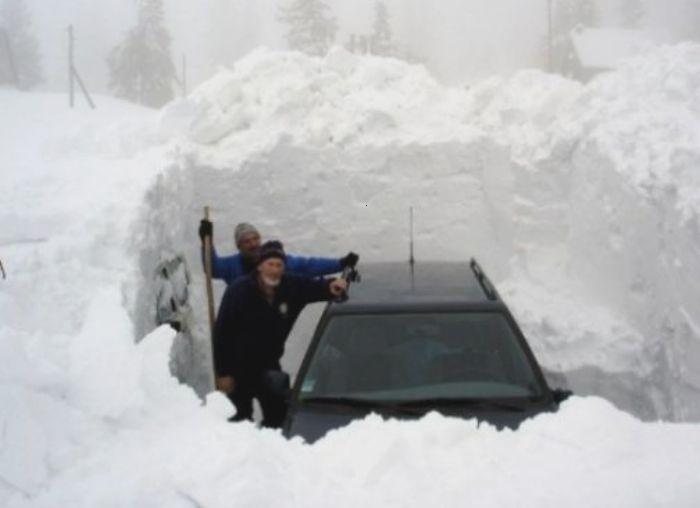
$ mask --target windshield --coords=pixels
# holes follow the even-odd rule
[[[400,401],[435,399],[529,398],[542,396],[542,390],[526,356],[507,320],[503,315],[495,312],[466,312],[460,313],[348,315],[332,317],[325,329],[302,382],[300,399],[345,398]]]

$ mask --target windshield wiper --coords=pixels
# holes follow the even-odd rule
[[[509,400],[505,400],[477,398],[454,398],[442,397],[440,398],[433,398],[409,400],[399,403],[403,407],[460,407],[482,409],[494,409],[511,411],[516,412],[522,412],[527,409],[523,404]]]
[[[389,401],[377,400],[349,397],[309,397],[298,400],[301,403],[306,403],[338,406],[355,407],[382,410],[386,410],[406,414],[423,416],[427,411],[421,406],[417,407],[413,407],[409,405],[404,405],[403,401]]]
[[[446,397],[389,401],[347,397],[310,397],[299,400],[303,403],[322,404],[386,410],[413,415],[423,415],[431,410],[448,407],[452,408],[459,407],[474,409],[491,409],[515,412],[523,412],[527,409],[526,405],[529,399],[524,399],[522,403],[511,400],[507,400],[476,398],[452,398]]]

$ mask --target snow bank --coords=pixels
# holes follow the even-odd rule
[[[133,326],[125,309],[123,287],[136,276],[132,260],[123,250],[144,193],[163,155],[150,148],[157,137],[152,113],[105,97],[96,97],[98,111],[68,110],[64,96],[0,90],[3,114],[0,124],[0,150],[3,154],[0,217],[0,255],[8,277],[0,282],[0,354],[4,363],[0,373],[0,505],[14,494],[35,495],[53,475],[89,452],[93,439],[107,438],[110,429],[101,419],[113,419],[151,402],[144,380],[143,353],[134,349]],[[165,345],[156,364],[167,362],[168,349]],[[168,370],[160,367],[162,377]]]
[[[489,426],[431,414],[417,422],[384,421],[375,415],[332,433],[312,447],[298,440],[286,441],[277,433],[256,429],[250,424],[231,425],[216,418],[211,411],[193,411],[187,407],[172,415],[176,417],[122,429],[96,447],[90,456],[58,474],[50,487],[30,502],[10,503],[12,507],[97,506],[205,506],[210,507],[275,505],[281,502],[289,506],[327,506],[329,502],[341,507],[394,505],[422,507],[432,504],[443,506],[611,506],[694,506],[700,490],[697,480],[695,448],[700,445],[697,425],[643,424],[618,411],[601,399],[591,398],[568,401],[558,415],[542,416],[525,423],[518,432],[499,432]]]
[[[696,193],[698,114],[697,46],[681,46],[652,53],[585,87],[533,71],[505,80],[489,80],[469,90],[443,89],[420,69],[397,62],[351,56],[339,51],[324,60],[258,51],[162,114],[158,130],[153,113],[99,97],[97,112],[65,110],[65,98],[1,91],[0,148],[11,163],[2,167],[0,255],[10,276],[0,286],[0,504],[11,506],[254,506],[284,503],[295,506],[344,505],[574,505],[695,506],[700,490],[697,474],[698,424],[644,423],[596,397],[574,397],[556,414],[540,415],[514,433],[434,414],[416,422],[383,422],[376,415],[334,432],[312,446],[248,424],[228,424],[229,402],[211,393],[203,406],[192,390],[173,379],[167,369],[171,347],[183,339],[166,328],[153,329],[150,282],[159,259],[184,251],[194,274],[192,308],[204,309],[195,232],[203,203],[215,203],[216,243],[222,253],[232,249],[229,227],[241,219],[255,220],[267,236],[280,236],[292,251],[324,254],[359,249],[365,259],[405,258],[408,205],[417,208],[417,259],[445,259],[477,254],[498,281],[551,375],[583,393],[601,393],[641,417],[697,420],[699,314],[694,253],[698,252]],[[195,323],[188,382],[202,390],[206,382],[206,324]],[[156,146],[174,135],[175,145]]]
[[[662,49],[621,65],[621,69],[584,85],[534,71],[488,80],[469,89],[445,89],[419,67],[388,59],[358,57],[336,49],[325,60],[292,53],[256,52],[220,74],[162,114],[161,131],[179,137],[183,157],[153,191],[153,217],[170,216],[182,226],[150,233],[148,244],[186,250],[192,265],[198,265],[196,246],[191,244],[201,203],[216,203],[217,243],[221,252],[232,251],[229,229],[239,220],[254,220],[268,237],[282,237],[291,252],[342,254],[349,249],[361,251],[364,259],[405,259],[407,250],[407,208],[416,208],[417,259],[460,259],[477,255],[513,306],[554,383],[565,383],[580,393],[602,395],[644,419],[700,420],[700,350],[698,286],[691,282],[698,271],[697,181],[698,141],[698,46],[684,45]]]
[[[533,211],[522,218],[531,221],[545,210],[558,210],[559,219],[545,224],[549,240],[524,252],[518,263],[531,275],[539,272],[537,285],[566,287],[563,298],[573,297],[578,304],[558,326],[545,317],[530,323],[533,338],[555,334],[565,337],[573,315],[581,317],[573,322],[585,332],[572,335],[582,340],[580,354],[596,349],[607,356],[612,348],[625,355],[613,354],[605,363],[580,364],[581,369],[597,366],[605,371],[616,370],[640,373],[643,390],[655,400],[650,416],[697,420],[700,416],[697,394],[700,387],[700,337],[697,325],[700,313],[695,275],[700,270],[697,196],[699,192],[700,132],[699,98],[700,82],[700,48],[693,45],[664,48],[645,57],[631,60],[618,71],[596,79],[560,111],[547,132],[548,141],[540,147],[540,156],[531,161],[516,187],[524,211]],[[592,342],[586,338],[589,318],[580,311],[591,303],[594,317],[601,313],[594,309],[605,308],[616,317],[602,321],[611,332]],[[551,266],[558,263],[563,275],[561,284],[542,261]],[[518,301],[527,301],[532,290],[524,290]],[[625,352],[633,341],[635,352]],[[530,313],[533,306],[523,303]]]

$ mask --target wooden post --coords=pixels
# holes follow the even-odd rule
[[[80,88],[86,100],[92,109],[95,109],[96,107],[83,82],[74,65],[74,37],[73,26],[69,25],[68,29],[69,41],[69,99],[70,107],[73,108],[75,100],[74,98],[75,94],[75,82],[77,81]]]
[[[80,76],[74,68],[74,75],[81,89],[86,100],[92,109],[95,109],[96,107],[89,94]]]
[[[215,308],[212,281],[212,240],[211,236],[204,236],[204,259],[206,282],[206,287],[208,306],[208,313],[210,328],[210,334],[212,361],[213,386],[216,390],[216,378],[214,356],[215,353],[214,342]],[[204,206],[204,218],[210,221],[210,210],[209,206]]]

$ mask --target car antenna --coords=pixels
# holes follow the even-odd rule
[[[415,260],[414,255],[414,230],[413,211],[413,207],[410,207],[409,210],[410,238],[410,253],[409,260],[411,275],[411,284],[412,292],[415,288],[414,271]]]

